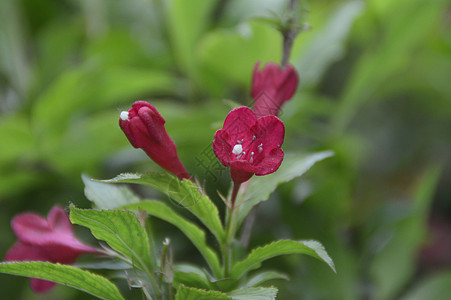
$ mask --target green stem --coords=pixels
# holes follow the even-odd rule
[[[174,298],[173,299],[172,285],[169,285],[168,283],[168,294],[169,300],[173,300]]]
[[[231,197],[230,201],[231,205],[231,209],[232,211],[234,210],[234,206],[238,192],[241,186],[241,183],[234,183]]]
[[[163,289],[163,284],[165,268],[166,267],[167,253],[170,241],[167,237],[163,242],[163,249],[160,262],[160,289]]]
[[[154,273],[152,273],[146,266],[143,270],[146,274],[149,279],[150,282],[154,291],[155,295],[157,298],[158,300],[161,296],[161,294],[157,280],[155,278]]]
[[[235,203],[241,183],[234,183],[232,192],[229,204],[227,208],[227,213],[225,231],[225,243],[223,248],[224,270],[224,276],[226,277],[230,276],[231,267],[232,259],[232,248],[235,232],[236,219],[235,214],[236,210],[235,209]]]
[[[288,28],[287,28],[282,32],[283,36],[283,48],[281,64],[282,68],[284,68],[288,63],[288,62],[293,44],[295,39],[299,32],[299,28],[296,27],[296,12],[288,21]],[[288,8],[290,11],[295,12],[297,8],[297,0],[290,0]]]

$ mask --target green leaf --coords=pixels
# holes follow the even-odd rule
[[[102,209],[112,209],[129,204],[136,203],[140,201],[140,200],[127,186],[123,185],[117,185],[109,184],[92,180],[87,176],[83,174],[82,179],[85,185],[85,190],[84,188],[85,195],[97,208]]]
[[[281,240],[255,249],[249,254],[247,258],[235,264],[232,268],[232,277],[239,278],[246,272],[258,268],[263,261],[277,256],[291,254],[306,254],[318,259],[328,264],[333,271],[336,272],[334,264],[321,243],[313,240],[301,241]]]
[[[131,174],[121,174],[112,179],[101,181],[108,183],[116,183],[123,182],[141,184],[147,185],[155,188],[166,194],[174,200],[179,205],[187,209],[199,219],[214,235],[218,241],[223,242],[224,234],[217,207],[213,203],[207,196],[201,194],[197,185],[186,179],[182,181],[175,177],[169,174],[159,174],[155,173],[139,174]]]
[[[221,28],[211,32],[203,38],[198,47],[198,51],[199,63],[202,68],[202,82],[205,88],[212,90],[219,96],[223,86],[232,84],[247,88],[249,87],[254,66],[257,61],[261,61],[262,65],[270,61],[279,61],[282,53],[282,37],[280,33],[270,25],[256,21],[242,22],[237,26],[225,29]]]
[[[258,287],[250,287],[252,288],[247,288],[236,290],[228,294],[230,295],[233,300],[272,300],[276,299],[277,294],[278,290],[276,288],[272,287],[268,288]]]
[[[306,155],[301,154],[286,153],[282,163],[277,172],[264,176],[255,176],[249,180],[248,186],[243,195],[240,196],[239,201],[240,205],[238,217],[238,224],[240,224],[252,208],[259,203],[267,200],[280,183],[287,182],[302,175],[312,167],[317,162],[334,155],[333,151],[325,151]]]
[[[123,207],[122,208],[133,210],[138,210],[139,208],[146,211],[150,215],[158,218],[170,223],[180,229],[185,235],[196,247],[207,262],[216,277],[221,277],[221,267],[217,255],[206,243],[205,232],[194,224],[188,221],[179,215],[164,203],[156,201],[151,201],[147,200],[135,204],[131,204]]]
[[[416,272],[416,264],[418,252],[424,242],[426,236],[427,220],[431,205],[442,170],[442,166],[438,165],[431,165],[424,173],[412,195],[413,201],[411,209],[411,213],[407,216],[386,225],[391,230],[385,234],[391,237],[384,243],[384,247],[375,254],[372,264],[369,269],[369,272],[372,277],[377,288],[375,293],[377,299],[388,299],[399,293],[405,285],[409,282]]]
[[[213,291],[211,290],[209,291],[195,288],[187,287],[182,285],[177,289],[177,293],[175,299],[176,300],[229,300],[233,299],[229,297],[225,294],[217,291]]]
[[[405,296],[400,299],[404,300],[423,300],[427,299],[440,300],[449,300],[451,293],[451,272],[450,271],[439,274],[435,274],[427,278],[421,282],[416,286],[409,291]]]
[[[85,292],[101,299],[114,300],[119,300],[124,299],[115,285],[104,277],[68,265],[54,264],[47,262],[9,262],[7,263],[0,263],[0,272],[9,274],[36,278],[51,281],[71,287]]]
[[[310,42],[300,58],[299,67],[299,74],[302,74],[302,80],[303,84],[308,86],[317,83],[328,69],[330,65],[343,57],[348,36],[355,19],[364,11],[364,3],[361,1],[350,1],[342,4],[334,9],[332,14],[323,28],[319,30],[315,30],[316,35],[314,40]]]
[[[90,229],[92,233],[97,239],[105,241],[110,247],[126,257],[141,270],[148,271],[153,265],[150,254],[150,250],[148,238],[146,232],[139,222],[134,213],[125,211],[79,209],[72,205],[70,207],[70,219],[72,223],[84,226]]]
[[[208,290],[213,289],[204,271],[196,266],[183,264],[183,265],[174,265],[175,272],[174,281],[175,287],[178,287],[178,285],[182,284],[186,286],[197,287]]]
[[[120,270],[122,271],[127,269],[131,269],[134,267],[133,266],[123,261],[116,259],[97,259],[96,261],[89,263],[77,263],[72,266],[83,269],[99,269],[116,270]]]
[[[342,94],[339,105],[334,113],[334,119],[332,125],[337,134],[342,134],[364,103],[373,99],[386,99],[386,96],[382,97],[375,95],[379,90],[383,89],[387,82],[399,78],[398,74],[408,72],[411,61],[411,56],[405,53],[414,53],[417,48],[423,46],[428,40],[436,24],[435,20],[439,18],[449,1],[445,0],[428,1],[426,6],[423,0],[401,0],[399,1],[374,1],[374,4],[386,2],[385,11],[379,13],[379,20],[385,20],[378,25],[377,30],[383,30],[384,34],[375,37],[379,39],[377,45],[367,42],[368,48],[355,64],[353,71]],[[364,17],[373,16],[378,14],[373,10],[369,9]],[[411,26],[405,26],[411,22]]]
[[[279,279],[289,280],[289,277],[286,275],[278,272],[272,271],[265,271],[252,276],[250,279],[249,278],[244,286],[245,287],[251,287],[260,285],[265,282],[270,280]]]
[[[216,1],[210,0],[193,0],[189,1],[181,0],[172,0],[167,2],[166,9],[167,26],[175,55],[178,63],[186,73],[191,74],[196,66],[194,58],[196,53],[195,49],[196,49],[199,39],[204,31],[207,29],[211,11],[214,6]]]
[[[32,132],[25,116],[19,115],[11,115],[9,116],[3,115],[0,121],[0,136],[2,140],[0,144],[0,165],[7,164],[17,160],[27,158],[34,153],[34,142]]]

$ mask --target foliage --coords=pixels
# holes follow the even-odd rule
[[[91,204],[83,198],[83,181],[86,195],[96,210],[81,210],[72,205],[75,220],[88,213],[97,219],[118,210],[116,217],[139,231],[135,214],[120,210],[147,210],[156,242],[170,236],[173,245],[185,250],[174,253],[174,281],[178,282],[178,298],[213,288],[218,297],[240,299],[240,289],[250,288],[256,299],[264,287],[277,283],[279,299],[424,299],[428,296],[446,300],[449,262],[442,261],[443,274],[419,258],[424,247],[435,241],[427,220],[450,220],[449,190],[451,111],[449,78],[451,67],[449,4],[444,0],[369,0],[302,1],[298,12],[311,26],[296,39],[290,60],[299,73],[301,84],[294,99],[282,108],[281,118],[285,123],[287,135],[283,146],[287,153],[310,153],[288,155],[279,173],[252,179],[242,197],[238,222],[244,228],[253,222],[244,218],[249,212],[255,219],[250,249],[259,249],[275,238],[319,239],[334,260],[339,277],[315,260],[291,255],[265,261],[264,266],[288,274],[290,281],[262,280],[266,278],[286,278],[280,272],[250,273],[238,282],[216,281],[221,274],[220,243],[225,238],[216,191],[225,196],[229,188],[226,173],[211,155],[211,143],[214,132],[230,108],[221,102],[226,98],[249,106],[249,87],[253,64],[257,61],[281,61],[281,35],[269,21],[282,14],[287,1],[196,1],[196,6],[180,1],[46,1],[42,2],[3,0],[0,5],[0,194],[1,255],[14,241],[8,223],[12,216],[23,210],[47,211],[54,203],[75,203],[77,207],[87,207]],[[150,99],[167,121],[166,128],[178,147],[181,160],[197,178],[201,188],[189,182],[179,184],[165,175],[152,175],[151,189],[141,186],[106,185],[88,178],[111,178],[126,170],[141,173],[160,170],[137,150],[132,149],[118,127],[117,118],[120,108],[128,107],[136,99]],[[139,264],[127,250],[131,232],[105,225],[101,232],[91,221],[88,227],[116,251],[117,256],[133,265]],[[0,285],[6,299],[36,299],[25,287],[26,282],[0,274]],[[60,299],[82,299],[83,295],[57,288],[51,296]],[[330,148],[336,155],[322,162],[300,178],[310,163],[326,157]],[[245,262],[247,249],[235,246],[235,263]],[[143,259],[150,265],[158,265],[156,252]],[[118,285],[125,298],[139,297],[133,292]],[[187,267],[184,262],[206,264],[204,269]],[[106,277],[120,276],[114,271],[99,271]],[[125,244],[116,244],[112,237],[124,239]],[[210,208],[195,207],[199,200]],[[174,230],[155,218],[176,226]],[[182,238],[177,230],[181,230],[189,239]],[[81,172],[89,175],[80,180]],[[180,189],[187,192],[179,198]],[[205,261],[196,258],[200,252]]]

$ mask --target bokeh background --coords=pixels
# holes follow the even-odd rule
[[[301,23],[308,22],[310,29],[300,33],[294,45],[290,61],[299,72],[301,83],[294,98],[282,108],[281,118],[286,124],[285,152],[335,151],[335,156],[319,163],[302,178],[282,185],[272,197],[258,208],[250,248],[279,238],[316,239],[322,242],[336,263],[338,274],[334,274],[324,265],[310,258],[295,256],[280,257],[264,264],[289,274],[292,280],[272,282],[280,288],[279,299],[370,299],[379,300],[402,299],[449,299],[451,291],[451,4],[448,0],[312,0],[300,2],[297,13]],[[118,126],[119,112],[130,107],[133,101],[143,99],[151,101],[166,119],[167,130],[177,145],[181,159],[192,174],[196,174],[213,196],[216,190],[226,191],[229,183],[227,171],[218,169],[210,149],[213,135],[230,109],[227,99],[251,106],[249,93],[252,70],[256,61],[281,61],[282,37],[269,20],[286,14],[287,0],[1,0],[0,5],[0,257],[4,255],[15,239],[8,222],[16,214],[29,209],[44,214],[55,204],[90,207],[83,193],[82,172],[94,178],[110,178],[123,171],[160,171],[142,152],[131,147]],[[26,279],[0,274],[0,288],[3,299],[92,299],[82,293],[60,286],[47,295],[32,295]],[[157,223],[161,237],[171,236],[178,261],[199,261],[196,250],[171,227]],[[87,232],[77,229],[86,241],[94,242]]]

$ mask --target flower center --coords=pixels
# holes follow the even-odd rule
[[[232,153],[236,155],[240,155],[243,151],[243,148],[241,144],[236,144],[233,148]]]
[[[129,112],[127,111],[122,111],[120,114],[120,119],[124,121],[129,120]]]

